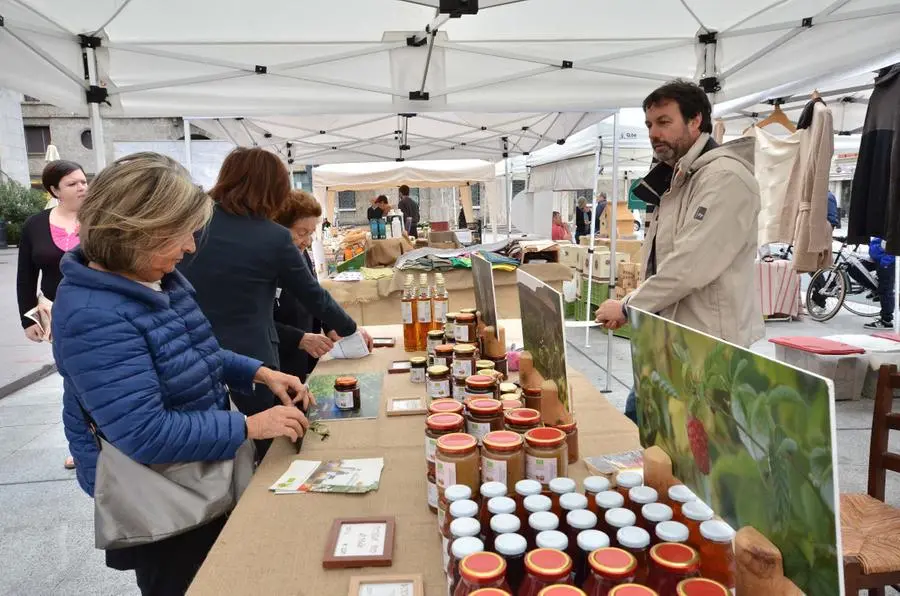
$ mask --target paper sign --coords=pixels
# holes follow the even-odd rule
[[[358,330],[353,335],[343,338],[335,344],[329,355],[336,359],[360,359],[370,354],[365,340]]]

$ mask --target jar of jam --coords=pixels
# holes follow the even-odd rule
[[[506,355],[499,357],[490,359],[494,361],[494,367],[497,372],[501,374],[504,379],[509,378],[508,360]]]
[[[430,399],[435,399],[452,397],[450,381],[450,369],[442,365],[435,365],[427,368],[427,394]]]
[[[525,560],[526,576],[519,591],[518,596],[537,596],[543,588],[558,584],[570,584],[570,574],[572,566],[572,560],[566,553],[552,549],[536,549],[527,553]]]
[[[625,502],[624,498],[618,491],[612,490],[607,490],[596,494],[595,501],[598,507],[598,529],[614,537],[614,533],[610,527],[606,522],[605,517],[606,513],[610,510],[623,507]]]
[[[442,413],[429,415],[426,419],[425,446],[426,471],[429,476],[436,476],[435,459],[437,448],[437,440],[442,436],[453,433],[459,433],[463,431],[465,426],[465,421],[461,415],[454,413]]]
[[[474,518],[466,517],[453,520],[450,526],[450,539],[447,543],[443,545],[445,570],[449,564],[452,553],[451,543],[459,538],[468,537],[480,538],[481,530],[481,524]]]
[[[720,583],[708,578],[692,578],[680,582],[677,587],[677,596],[731,596],[731,591]]]
[[[542,394],[541,388],[526,388],[522,388],[522,392],[527,409],[528,408],[541,412]]]
[[[535,542],[537,548],[548,548],[563,551],[568,551],[568,539],[567,535],[557,530],[551,530],[537,533]]]
[[[550,480],[548,484],[550,497],[553,505],[551,510],[558,515],[563,515],[560,506],[560,497],[563,495],[576,492],[577,484],[573,479],[564,477],[557,477]]]
[[[551,480],[558,477],[566,477],[568,470],[568,452],[565,433],[556,428],[536,428],[525,433],[526,451],[526,477],[541,482],[544,487],[548,487]]]
[[[484,546],[481,540],[477,538],[468,537],[466,538],[461,538],[453,542],[451,548],[452,554],[451,561],[448,571],[447,569],[448,594],[453,595],[457,586],[460,582],[460,563],[466,557],[472,554],[484,551]]]
[[[636,516],[629,509],[621,508],[609,509],[605,515],[605,519],[606,523],[609,528],[609,533],[611,544],[618,547],[619,546],[617,538],[619,529],[634,526],[636,522]]]
[[[449,516],[449,509],[453,502],[464,500],[471,500],[472,495],[472,491],[468,486],[460,485],[452,485],[444,490],[439,496],[438,527],[439,532],[443,536],[449,537],[449,522],[447,519]]]
[[[503,430],[488,432],[482,439],[481,464],[483,480],[501,483],[509,489],[513,489],[517,483],[525,477],[524,440],[522,436],[513,432]]]
[[[682,484],[670,486],[667,492],[668,499],[668,503],[673,510],[673,520],[684,523],[684,519],[681,510],[684,504],[693,501],[697,499],[696,495],[686,486]]]
[[[635,583],[630,584],[624,584],[613,588],[609,593],[610,596],[659,596],[655,591],[643,585]]]
[[[520,532],[521,526],[518,517],[512,514],[501,513],[490,518],[489,525],[484,533],[485,537],[483,542],[488,545],[488,549],[494,551],[493,545],[495,544],[497,537],[503,534],[514,534]]]
[[[627,501],[630,489],[643,484],[643,479],[641,473],[630,471],[622,471],[617,474],[616,479],[616,489]]]
[[[453,550],[449,546],[454,542],[451,530],[454,522],[463,519],[470,519],[477,522],[476,516],[478,511],[476,502],[466,499],[456,501],[450,505],[444,524],[441,529],[443,561],[445,570],[446,570]],[[472,537],[478,537],[476,533]]]
[[[541,415],[539,411],[528,408],[522,408],[505,411],[504,415],[506,430],[518,433],[524,436],[529,431],[541,427]]]
[[[437,330],[432,330],[427,332],[427,355],[433,357],[435,354],[435,348],[440,345],[444,344],[444,331],[439,329]]]
[[[509,382],[502,382],[499,387],[500,391],[502,395],[510,394],[514,394],[517,399],[519,396],[519,391],[518,387],[515,383]],[[496,369],[496,363],[495,365],[495,371]]]
[[[566,433],[566,439],[568,450],[568,463],[572,464],[577,462],[579,458],[578,439],[578,434],[577,423],[573,420],[572,422],[564,424],[555,425],[556,428]]]
[[[506,564],[504,559],[495,553],[487,552],[478,552],[463,558],[459,565],[461,579],[454,592],[454,596],[467,596],[481,588],[490,587],[510,590],[505,578],[506,570]]]
[[[541,511],[530,514],[528,520],[528,529],[525,536],[528,541],[530,549],[536,547],[536,537],[539,533],[557,529],[559,524],[558,517],[554,514],[548,511]]]
[[[459,402],[451,398],[442,398],[431,402],[428,407],[428,411],[429,415],[439,413],[451,413],[458,414],[462,416],[464,412],[464,406]]]
[[[630,489],[628,494],[627,505],[629,509],[639,516],[644,505],[657,502],[658,495],[656,490],[648,486],[638,486]]]
[[[641,507],[641,513],[638,517],[638,525],[647,531],[650,535],[652,544],[657,544],[655,529],[658,524],[664,522],[671,521],[672,517],[672,510],[668,505],[661,503],[651,503]]]
[[[715,520],[701,522],[700,530],[703,540],[700,545],[701,575],[706,578],[717,581],[730,589],[735,588],[735,555],[733,547],[733,541],[736,534],[732,527],[723,521]]]
[[[427,359],[424,357],[412,357],[410,360],[410,382],[417,384],[425,384],[427,380],[427,376],[426,372],[427,368]]]
[[[516,512],[522,524],[522,527],[527,527],[528,515],[531,513],[525,507],[524,502],[527,497],[532,496],[541,496],[542,488],[539,482],[527,479],[523,479],[514,484],[515,494],[514,498],[517,506]],[[549,511],[549,504],[547,509]]]
[[[478,440],[480,445],[484,436],[493,431],[502,431],[504,426],[503,419],[502,404],[497,400],[490,398],[477,398],[468,400],[466,408],[466,424],[468,432]]]
[[[559,496],[559,502],[561,525],[562,530],[567,532],[568,528],[567,517],[569,513],[580,510],[587,510],[587,498],[580,493],[572,492],[564,494]]]
[[[500,397],[503,408],[504,413],[511,410],[520,409],[524,407],[524,403],[520,399],[516,398],[508,397],[515,394],[507,394]]]
[[[459,378],[453,378],[451,385],[452,385],[452,397],[459,402],[464,404],[466,400],[466,390],[465,379]]]
[[[583,590],[574,586],[566,585],[555,585],[553,586],[549,586],[541,590],[538,594],[538,596],[586,596]]]
[[[573,557],[573,572],[575,585],[584,586],[590,574],[590,566],[588,563],[588,558],[592,552],[599,549],[609,547],[609,540],[606,534],[597,530],[584,530],[577,535],[576,544],[576,557]]]
[[[504,484],[495,482],[484,482],[481,486],[480,491],[479,512],[479,519],[482,524],[483,529],[488,527],[491,515],[488,509],[489,503],[496,498],[506,498],[506,487]],[[515,503],[510,499],[514,510]]]
[[[347,411],[355,411],[361,409],[361,396],[359,382],[357,378],[352,376],[343,376],[337,378],[334,383],[334,402],[337,409]]]
[[[700,526],[703,522],[711,520],[714,516],[713,510],[700,500],[695,500],[683,505],[682,509],[682,513],[685,520],[684,523],[689,529],[689,535],[688,544],[696,550],[701,544],[703,540],[700,531]]]
[[[453,359],[453,350],[454,346],[449,343],[442,344],[435,347],[434,355],[432,357],[432,365],[437,366],[445,366],[449,368],[452,367]]]
[[[454,324],[455,334],[456,343],[472,343],[477,341],[477,324],[475,314],[461,312],[457,316]]]
[[[655,590],[661,595],[666,596],[677,594],[677,586],[682,580],[699,576],[699,556],[696,550],[685,544],[673,543],[661,543],[652,547],[650,551],[650,570],[647,585]]]
[[[463,484],[469,487],[475,493],[480,486],[479,458],[476,437],[463,433],[451,433],[438,438],[435,459],[436,471],[435,475],[439,491],[453,484]]]
[[[569,546],[568,553],[576,563],[579,559],[579,555],[577,543],[578,537],[582,532],[595,529],[597,524],[597,516],[588,510],[584,509],[568,511],[565,520],[566,534],[567,534]]]
[[[518,594],[520,588],[525,576],[525,555],[527,548],[527,543],[524,537],[519,534],[513,533],[499,534],[494,541],[494,549],[498,554],[504,558],[507,564],[507,581],[511,589],[512,594]]]
[[[618,548],[605,547],[595,550],[589,555],[588,560],[590,568],[590,574],[583,587],[588,596],[606,596],[610,590],[619,585],[632,583],[638,562],[630,553]]]
[[[588,501],[588,509],[599,516],[599,510],[596,501],[596,495],[602,492],[609,490],[610,484],[608,479],[602,476],[589,476],[584,479],[583,483],[585,495]]]
[[[453,353],[453,377],[459,379],[465,379],[475,374],[476,350],[476,346],[466,343],[458,343],[454,346]]]
[[[665,521],[657,524],[655,528],[655,539],[650,540],[655,544],[664,543],[687,543],[689,536],[689,531],[686,525],[679,522],[671,521]]]
[[[488,398],[497,401],[496,396],[496,381],[493,377],[484,375],[475,375],[473,374],[465,379],[466,393],[466,400],[481,398]]]
[[[646,583],[649,564],[650,535],[647,531],[636,526],[632,526],[620,529],[617,533],[617,540],[619,547],[628,552],[637,559],[637,567],[635,571],[635,582],[641,584]]]

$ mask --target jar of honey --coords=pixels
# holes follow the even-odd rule
[[[443,398],[432,401],[428,406],[428,415],[440,413],[451,413],[458,414],[462,416],[464,412],[464,406],[459,402],[451,398]]]
[[[432,365],[437,366],[445,366],[451,369],[453,362],[453,344],[445,343],[447,344],[442,344],[435,347],[434,355],[432,357]]]
[[[595,550],[587,558],[590,568],[590,573],[583,587],[588,596],[605,596],[616,586],[633,582],[637,562],[631,554],[619,548],[608,547]]]
[[[431,400],[451,397],[450,370],[448,367],[441,365],[435,365],[427,368],[427,395]]]
[[[623,528],[634,526],[636,522],[636,516],[629,509],[621,508],[609,509],[605,515],[605,519],[609,532],[611,544],[617,547],[620,546],[617,539],[618,531]]]
[[[650,503],[642,507],[640,515],[638,517],[638,525],[647,531],[651,535],[651,544],[656,544],[655,529],[658,524],[662,522],[670,521],[672,517],[672,511],[670,507],[662,503]]]
[[[410,360],[410,382],[417,384],[425,384],[427,380],[427,359],[424,357],[412,357]]]
[[[714,515],[713,510],[700,500],[695,500],[683,505],[682,512],[684,519],[684,524],[689,528],[689,533],[688,544],[696,550],[698,550],[703,540],[700,530],[700,525],[704,522],[713,519]]]
[[[471,554],[482,552],[484,551],[484,545],[480,539],[471,537],[461,538],[453,542],[451,548],[452,554],[450,566],[447,572],[448,588],[448,594],[453,595],[461,579],[460,572],[460,567],[461,561]]]
[[[437,330],[432,330],[427,332],[427,355],[431,357],[435,356],[435,348],[440,345],[444,344],[444,331],[439,329]]]
[[[568,470],[568,452],[565,433],[556,428],[536,428],[525,433],[526,451],[526,476],[541,483],[543,487],[548,487],[551,480],[558,477],[566,477]]]
[[[568,450],[568,463],[573,464],[577,462],[579,458],[578,435],[577,423],[573,420],[572,422],[565,424],[559,424],[554,427],[566,433],[566,438]]]
[[[453,376],[457,379],[465,379],[475,374],[476,350],[476,346],[466,343],[458,343],[454,346],[453,353]]]
[[[477,323],[475,314],[461,312],[456,317],[454,325],[455,335],[455,339],[457,343],[474,343],[477,339]]]
[[[542,390],[539,388],[523,388],[522,392],[527,409],[528,408],[541,412],[542,394]]]
[[[686,525],[679,522],[671,521],[665,521],[657,524],[655,528],[655,539],[651,541],[655,544],[664,543],[681,543],[686,544],[689,537],[689,531]]]
[[[507,564],[507,581],[511,589],[511,594],[517,594],[525,576],[525,567],[524,562],[527,545],[526,541],[523,536],[515,533],[498,534],[493,545],[496,553],[503,557]]]
[[[456,340],[455,337],[455,325],[456,317],[460,314],[455,312],[451,312],[446,314],[446,319],[444,327],[445,337],[445,344],[454,344]]]
[[[524,407],[524,404],[520,399],[508,397],[514,394],[506,394],[505,396],[501,396],[501,401],[503,408],[504,413],[511,410],[520,409]]]
[[[504,430],[488,432],[482,439],[481,464],[483,480],[501,483],[509,489],[514,489],[517,483],[525,477],[525,465],[524,440],[522,436],[513,432]]]
[[[560,508],[560,497],[565,494],[574,493],[577,488],[577,484],[573,479],[564,477],[552,478],[548,484],[549,493],[552,503],[551,511],[556,515],[561,516],[562,512]]]
[[[717,581],[732,590],[735,586],[735,557],[733,542],[736,534],[732,527],[723,521],[715,520],[701,522],[700,531],[703,540],[700,545],[699,551],[701,563],[701,576]]]
[[[731,596],[732,592],[722,584],[711,579],[705,578],[693,578],[681,581],[677,587],[677,596]]]
[[[471,500],[472,492],[469,487],[462,485],[452,485],[446,489],[439,496],[438,527],[439,533],[445,537],[449,537],[449,508],[454,502],[466,500]]]
[[[358,378],[351,376],[343,376],[337,378],[334,383],[334,403],[338,410],[355,411],[361,409],[361,394]]]
[[[566,585],[554,585],[542,589],[538,594],[538,596],[585,596],[584,591],[574,586]]]
[[[587,510],[587,499],[582,493],[571,492],[559,496],[559,503],[561,526],[562,531],[568,532],[568,527],[567,518],[570,513],[581,510]],[[585,530],[590,528],[581,528]]]
[[[563,533],[557,530],[551,530],[537,533],[535,543],[537,548],[549,548],[566,552],[568,548],[568,537]]]
[[[650,536],[647,531],[636,526],[632,526],[618,530],[616,539],[620,548],[630,553],[637,561],[637,567],[635,571],[635,583],[644,584],[647,579],[649,563]]]
[[[588,509],[594,513],[599,515],[598,507],[595,499],[598,493],[609,490],[610,483],[609,483],[608,479],[602,476],[589,476],[584,479],[583,483],[585,496],[587,497],[588,503]]]
[[[578,537],[582,532],[596,529],[597,519],[595,514],[585,509],[581,509],[568,512],[565,519],[566,534],[567,534],[569,546],[568,553],[576,563],[579,559],[579,555],[577,543]]]
[[[606,522],[605,517],[607,512],[613,509],[624,507],[625,499],[618,491],[612,490],[607,490],[597,494],[595,498],[595,502],[598,508],[598,529],[613,537],[614,532]]]
[[[670,486],[667,492],[668,502],[673,511],[673,520],[684,523],[684,519],[681,510],[684,504],[693,501],[697,499],[696,495],[686,486],[682,484]]]
[[[480,478],[478,446],[477,440],[473,436],[463,433],[451,433],[438,438],[435,459],[436,473],[435,473],[438,489],[442,490],[453,484],[463,484],[471,488],[474,494],[480,486]]]
[[[638,486],[630,489],[627,500],[628,508],[634,512],[638,517],[644,505],[657,502],[658,495],[656,490],[648,486]]]
[[[599,549],[609,547],[609,540],[606,534],[597,530],[584,530],[578,534],[576,540],[577,546],[576,550],[577,554],[573,559],[573,572],[575,585],[584,586],[590,574],[590,566],[588,563],[588,558],[592,552]]]
[[[453,413],[433,414],[426,418],[425,445],[425,449],[426,469],[427,475],[436,477],[435,458],[437,450],[437,440],[442,436],[453,433],[463,432],[465,423],[461,415]]]
[[[506,430],[512,431],[524,436],[529,431],[541,427],[541,415],[539,411],[528,408],[522,408],[505,411],[504,415]]]
[[[453,523],[459,520],[466,519],[470,519],[477,523],[477,503],[468,499],[463,500],[458,500],[450,504],[447,515],[444,520],[444,524],[441,529],[443,561],[445,571],[450,563],[450,555],[453,551],[450,547],[454,541],[451,530]],[[474,533],[472,536],[477,537]]]
[[[483,480],[479,492],[480,493],[479,506],[480,507],[479,518],[482,524],[483,528],[487,526],[490,516],[488,512],[488,503],[495,498],[505,498],[507,493],[507,488],[505,484],[493,481]],[[514,501],[512,505],[514,508]]]
[[[538,596],[541,590],[549,586],[559,584],[570,584],[570,574],[572,566],[572,560],[566,553],[552,549],[536,549],[527,553],[525,560],[526,576],[517,596]]]
[[[487,552],[482,552],[469,555],[460,562],[460,570],[461,580],[454,592],[454,596],[468,596],[479,589],[489,587],[510,590],[505,578],[506,570],[506,564],[504,559],[495,553]]]
[[[640,473],[632,471],[620,471],[616,477],[616,489],[627,501],[630,489],[643,484],[643,479]]]
[[[477,374],[470,376],[465,379],[465,397],[466,401],[471,399],[488,398],[497,401],[496,396],[496,380],[490,376]]]
[[[699,575],[699,556],[696,550],[687,545],[676,543],[661,543],[652,547],[650,551],[651,565],[647,585],[662,595],[668,595],[677,594],[677,586],[682,581]]]
[[[484,436],[493,431],[502,431],[504,427],[502,405],[499,401],[491,398],[482,398],[478,399],[472,399],[467,402],[466,410],[467,432],[478,439],[480,445]]]
[[[541,484],[535,481],[522,478],[524,479],[515,483],[514,487],[515,493],[514,498],[517,506],[516,513],[522,523],[523,528],[527,526],[527,520],[530,512],[526,510],[524,503],[525,499],[530,496],[536,496],[541,495],[542,489]]]

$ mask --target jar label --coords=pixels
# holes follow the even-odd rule
[[[337,389],[334,393],[334,399],[336,407],[340,409],[352,409],[354,404],[353,393],[352,391],[337,391]]]
[[[469,332],[469,325],[455,325],[455,338],[457,342],[470,342],[471,340]]]
[[[451,358],[445,357],[434,356],[432,360],[433,365],[437,365],[450,366],[451,364]]]
[[[526,455],[526,478],[535,480],[545,485],[549,484],[551,480],[557,477],[557,458],[551,458],[535,457],[531,455]]]
[[[456,463],[437,460],[435,462],[436,468],[435,473],[437,486],[443,489],[445,489],[450,486],[456,484]]]
[[[507,483],[507,462],[504,460],[497,460],[484,457],[482,459],[482,482],[499,482],[505,484]]]
[[[418,322],[423,323],[432,323],[432,317],[431,306],[430,301],[420,300],[417,305],[417,315]]]
[[[486,423],[467,421],[467,432],[476,438],[480,446],[484,436],[491,431],[491,423]]]
[[[453,388],[453,398],[460,402],[460,403],[464,403],[465,401],[466,394],[464,386],[461,386],[454,383]]]
[[[427,342],[427,354],[433,356],[435,352],[435,348],[443,343],[443,338],[439,339],[429,339]]]
[[[410,373],[410,382],[420,384],[426,382],[426,368],[411,368]]]
[[[433,315],[434,321],[442,323],[446,323],[446,315],[448,311],[448,302],[445,300],[435,300],[433,303]]]
[[[450,389],[450,380],[429,380],[427,384],[428,394],[431,399],[447,398],[451,396]]]
[[[459,378],[472,376],[474,373],[474,360],[458,359],[453,360],[453,376]]]
[[[442,537],[442,554],[443,568],[445,572],[449,569],[450,558],[449,549],[449,541],[446,537]],[[448,582],[450,581],[448,577]]]
[[[427,462],[435,462],[435,456],[437,448],[437,440],[430,437],[426,436],[425,443],[425,457]]]
[[[410,324],[414,323],[413,312],[413,306],[412,302],[404,301],[401,304],[401,316],[403,324]]]
[[[442,532],[443,527],[447,512],[446,512],[445,508],[439,506],[437,517],[438,521],[438,529],[439,533]]]
[[[430,507],[437,508],[438,504],[438,490],[436,484],[431,482],[427,482],[427,502]]]

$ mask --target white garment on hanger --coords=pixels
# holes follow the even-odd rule
[[[753,125],[744,135],[756,138],[755,159],[755,175],[759,185],[761,206],[758,222],[758,236],[759,246],[779,242],[791,242],[791,238],[785,239],[780,236],[780,220],[783,209],[790,176],[800,149],[800,131],[784,136],[776,136]]]

